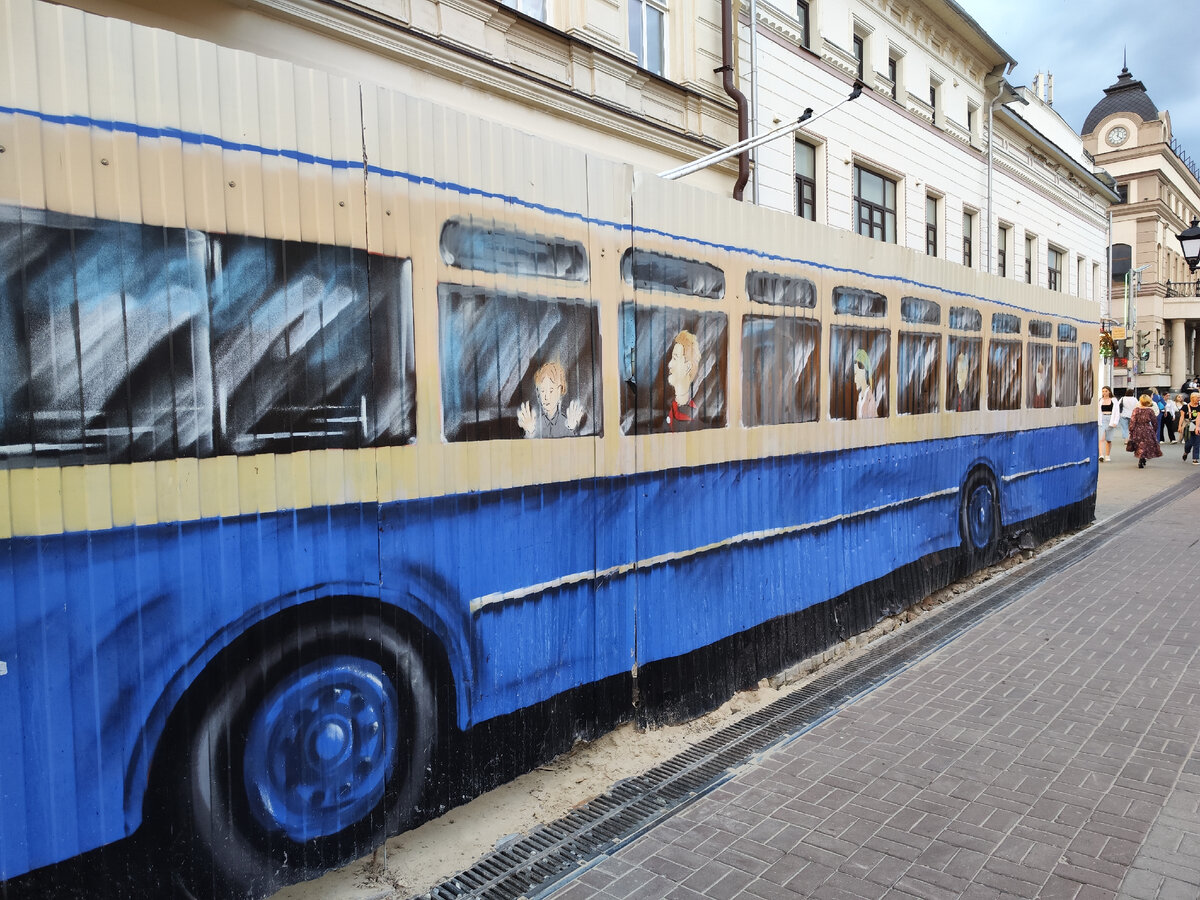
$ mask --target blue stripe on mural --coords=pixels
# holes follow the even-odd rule
[[[946,296],[987,302],[1027,313],[1035,313],[1033,309],[968,292],[958,291],[896,275],[883,275],[865,270],[837,266],[736,245],[709,241],[656,229],[592,217],[574,211],[526,200],[516,196],[477,188],[394,169],[368,164],[364,171],[384,177],[401,179],[413,184],[426,185],[461,195],[497,200],[520,207],[592,225],[612,228],[636,234],[661,237],[698,247],[743,254],[765,261],[802,265],[825,271],[854,275],[937,292]],[[247,152],[340,170],[364,169],[363,160],[342,160],[243,142],[230,141],[214,135],[174,128],[145,126],[117,120],[97,119],[81,115],[57,115],[24,108],[0,105],[0,114],[23,115],[51,124],[94,128],[151,139],[177,140],[186,145],[207,146],[230,151]],[[1099,326],[1099,320],[1058,314],[1058,317],[1082,324]]]

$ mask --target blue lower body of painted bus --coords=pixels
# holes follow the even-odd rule
[[[669,471],[383,504],[353,505],[2,541],[0,547],[0,718],[11,737],[0,745],[0,881],[125,837],[139,826],[154,754],[172,711],[205,669],[248,630],[267,627],[284,611],[351,598],[399,610],[454,682],[455,719],[462,729],[631,669],[678,657],[844,594],[908,565],[963,547],[965,520],[1009,526],[1087,503],[1096,494],[1095,424],[760,459]]]

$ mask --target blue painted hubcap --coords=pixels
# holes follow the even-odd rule
[[[393,686],[378,664],[349,655],[321,658],[290,674],[267,695],[250,722],[244,761],[244,781],[254,816],[267,831],[282,832],[297,843],[334,834],[362,818],[381,801],[393,768],[398,732],[398,704]]]
[[[973,547],[980,550],[984,549],[992,542],[994,527],[994,498],[988,485],[978,485],[971,493],[968,499],[967,514],[968,536]]]

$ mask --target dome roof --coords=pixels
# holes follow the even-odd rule
[[[1117,113],[1128,113],[1139,117],[1144,122],[1153,121],[1158,118],[1158,109],[1147,93],[1143,83],[1133,78],[1127,67],[1123,67],[1115,83],[1104,90],[1105,96],[1092,109],[1086,117],[1081,134],[1087,134],[1093,131],[1098,123],[1108,116]]]

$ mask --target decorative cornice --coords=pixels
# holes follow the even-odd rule
[[[822,38],[824,51],[821,55],[825,60],[852,77],[857,77],[857,61],[852,52],[845,49],[827,38]]]
[[[1013,162],[1012,157],[994,157],[993,162],[995,170],[1003,172],[1047,200],[1054,206],[1081,219],[1090,219],[1091,224],[1096,227],[1107,225],[1107,213],[1098,210],[1095,202],[1089,203],[1077,196],[1073,197],[1060,190],[1053,189],[1043,180],[1035,178],[1032,172],[1025,166]],[[997,213],[997,219],[1002,218],[1001,214]]]
[[[906,107],[909,112],[918,118],[934,126],[934,108],[926,101],[910,92],[906,92],[906,98],[907,102]]]

